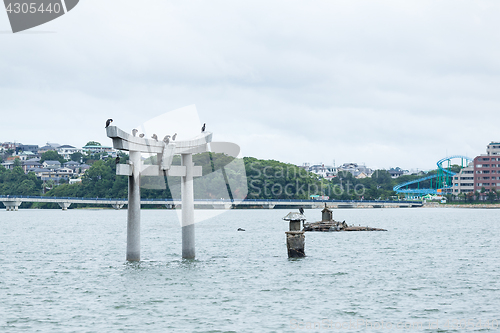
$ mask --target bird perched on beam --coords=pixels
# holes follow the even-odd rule
[[[113,121],[113,119],[109,119],[106,121],[106,125],[105,128],[109,127],[109,126]]]
[[[206,128],[206,123],[204,123],[201,130],[202,134],[205,130]]]
[[[304,209],[301,207],[299,207],[299,210],[300,214],[304,214]]]
[[[144,133],[142,133],[138,135],[140,136],[138,137],[143,138],[144,137]]]
[[[166,144],[169,144],[170,139],[170,135],[166,135],[163,140]]]
[[[132,132],[133,136],[135,137],[138,131],[137,129],[133,129]]]
[[[175,141],[177,134],[176,132],[172,137],[172,141]]]
[[[155,140],[156,141],[158,141],[158,138],[156,134],[153,134],[151,138]]]

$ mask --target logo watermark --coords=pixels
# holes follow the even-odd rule
[[[202,174],[196,176],[193,181],[194,195],[195,199],[215,199],[220,202],[213,205],[222,208],[227,208],[223,205],[236,205],[247,197],[248,192],[246,172],[244,162],[240,155],[240,147],[234,143],[212,141],[205,148],[193,152],[193,162],[195,166],[202,167]],[[168,112],[149,120],[132,130],[133,136],[148,138],[155,137],[154,142],[163,141],[168,148],[178,144],[188,143],[192,140],[196,140],[203,133],[210,132],[210,123],[202,125],[195,104]],[[164,175],[154,176],[147,175],[141,176],[140,183],[141,188],[155,190],[165,190],[167,185],[174,202],[180,202],[182,195],[180,177]],[[160,166],[170,152],[167,148],[163,154],[149,153],[143,154],[142,159],[145,164]],[[208,209],[210,210],[194,210],[194,223],[212,218],[225,212],[225,210]],[[171,164],[175,163],[174,155],[170,154]],[[179,221],[181,221],[181,210],[177,210]],[[207,192],[212,197],[207,197]]]
[[[74,8],[78,4],[79,0],[31,0],[27,1],[17,0],[4,0],[5,7],[13,33],[15,33],[29,29],[43,24],[53,20],[65,14]]]

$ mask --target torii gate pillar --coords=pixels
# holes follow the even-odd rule
[[[129,151],[129,158],[132,169],[132,173],[129,177],[128,184],[128,204],[127,227],[127,248],[126,259],[129,261],[140,261],[140,211],[141,207],[140,188],[141,154],[139,151]]]
[[[185,166],[186,170],[186,175],[181,178],[182,211],[182,258],[187,259],[195,259],[195,239],[194,216],[194,200],[193,177],[193,169],[192,154],[181,154],[181,160],[182,166]]]

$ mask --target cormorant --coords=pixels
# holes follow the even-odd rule
[[[142,133],[138,135],[140,136],[138,137],[143,138],[144,137],[144,133]]]
[[[245,231],[245,229],[240,228],[239,227],[237,231]]]
[[[113,119],[109,119],[106,121],[106,125],[105,128],[107,128],[113,121]]]
[[[138,131],[137,129],[133,129],[132,132],[133,136],[135,137]]]
[[[177,134],[176,132],[172,137],[172,141],[175,141]]]
[[[300,214],[304,214],[304,209],[301,207],[299,207],[299,210]]]
[[[202,134],[204,132],[206,127],[206,123],[204,123],[201,130]]]
[[[151,138],[157,141],[158,141],[158,138],[156,134],[153,134]]]
[[[115,160],[115,164],[119,164],[120,160],[120,157],[116,157]]]
[[[170,135],[166,135],[163,140],[166,144],[169,144],[170,139]]]

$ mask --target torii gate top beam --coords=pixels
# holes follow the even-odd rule
[[[155,153],[159,154],[163,153],[165,144],[163,141],[159,141],[137,137],[123,131],[115,126],[110,126],[106,128],[108,138],[109,136],[113,141],[113,146],[115,149],[127,151],[135,151],[143,153]],[[173,145],[174,149],[173,154],[188,154],[205,152],[208,150],[206,145],[212,141],[212,132],[204,132],[190,140],[180,141],[171,141],[169,145]]]

